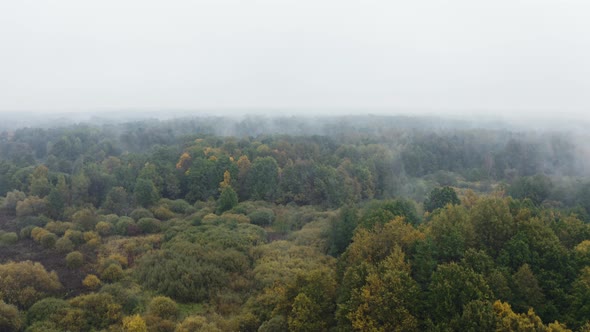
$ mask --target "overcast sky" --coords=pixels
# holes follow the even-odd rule
[[[134,109],[236,109],[379,110],[524,114],[563,112],[569,114],[590,114],[590,1],[499,0],[489,1],[465,0],[391,0],[385,1],[361,0],[263,0],[160,1],[138,0],[0,0],[0,110],[72,111]]]

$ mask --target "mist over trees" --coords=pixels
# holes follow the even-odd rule
[[[427,331],[544,331],[587,330],[590,275],[590,187],[588,150],[577,132],[556,130],[541,131],[423,117],[381,116],[297,117],[210,117],[6,128],[0,135],[0,331]]]

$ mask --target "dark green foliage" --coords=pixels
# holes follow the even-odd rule
[[[492,293],[484,278],[469,268],[465,268],[455,263],[451,263],[438,266],[437,270],[433,273],[432,280],[429,286],[429,303],[431,307],[429,316],[433,318],[434,322],[445,322],[456,319],[462,316],[464,307],[472,301],[479,300],[486,300],[492,297]]]
[[[35,322],[39,322],[43,321],[50,320],[54,317],[61,315],[71,307],[68,302],[64,300],[55,298],[46,298],[37,302],[29,308],[26,315],[28,324],[31,324]]]
[[[233,189],[231,186],[226,186],[228,187],[223,188],[217,204],[218,206],[217,211],[218,209],[218,213],[222,213],[226,211],[230,210],[238,204],[238,198],[237,194]]]
[[[137,208],[130,213],[130,217],[137,221],[142,218],[153,218],[154,216],[150,211],[144,208]]]
[[[152,218],[141,218],[137,223],[137,225],[142,233],[143,233],[147,234],[160,232],[161,228],[162,228],[161,223],[159,220]]]
[[[345,251],[352,239],[355,230],[358,224],[358,211],[356,207],[347,205],[341,208],[338,218],[334,218],[331,222],[330,229],[331,227],[330,239],[331,241],[330,254],[337,256]]]
[[[424,209],[430,212],[443,207],[448,204],[455,205],[459,205],[460,201],[454,189],[450,187],[446,186],[441,188],[435,188],[433,189],[424,203]]]
[[[141,179],[141,178],[137,180],[134,189],[134,195],[136,202],[140,205],[144,207],[148,207],[156,203],[159,199],[159,195],[157,190],[154,184],[151,180]]]
[[[251,197],[255,200],[267,200],[271,201],[275,198],[277,194],[279,170],[278,165],[275,159],[271,157],[265,157],[263,158],[256,158],[253,162],[249,173],[248,182],[248,186],[251,191]]]
[[[273,210],[266,208],[260,208],[248,214],[248,216],[250,219],[252,224],[257,225],[262,227],[266,227],[272,225],[275,220],[275,214]]]
[[[200,302],[208,299],[214,293],[229,282],[229,276],[227,272],[217,266],[214,262],[210,262],[196,255],[190,256],[182,253],[169,250],[162,250],[144,255],[138,263],[136,270],[136,274],[139,279],[143,281],[143,285],[160,293],[178,300],[182,302]]]
[[[124,187],[113,187],[108,193],[102,207],[107,211],[119,215],[126,215],[130,207],[129,197]]]
[[[366,228],[371,228],[378,224],[383,224],[393,219],[398,216],[405,217],[407,222],[413,224],[417,224],[419,220],[414,204],[408,200],[401,199],[391,200],[380,202],[375,202],[366,208],[359,224]]]
[[[508,194],[515,198],[520,199],[528,198],[532,200],[534,204],[538,205],[548,198],[551,190],[552,184],[549,178],[543,175],[536,175],[531,177],[520,177],[509,187]]]
[[[78,251],[76,251],[69,253],[66,257],[66,263],[67,267],[71,269],[75,269],[81,267],[84,262],[84,257],[82,253]]]

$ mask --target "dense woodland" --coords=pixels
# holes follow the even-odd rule
[[[0,331],[433,331],[590,331],[590,151],[583,138],[570,131],[540,131],[426,118],[361,116],[325,118],[201,118],[72,124],[4,129],[0,137]]]

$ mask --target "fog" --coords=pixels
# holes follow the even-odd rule
[[[558,116],[565,122],[588,119],[587,112],[590,108],[590,20],[590,3],[583,1],[500,0],[496,1],[355,1],[343,0],[310,1],[242,0],[188,1],[105,0],[92,2],[71,0],[31,1],[0,2],[0,112],[36,117],[40,114],[107,113],[116,116],[122,112],[134,114],[259,114],[396,114],[518,118],[522,122],[540,118],[547,123]]]

